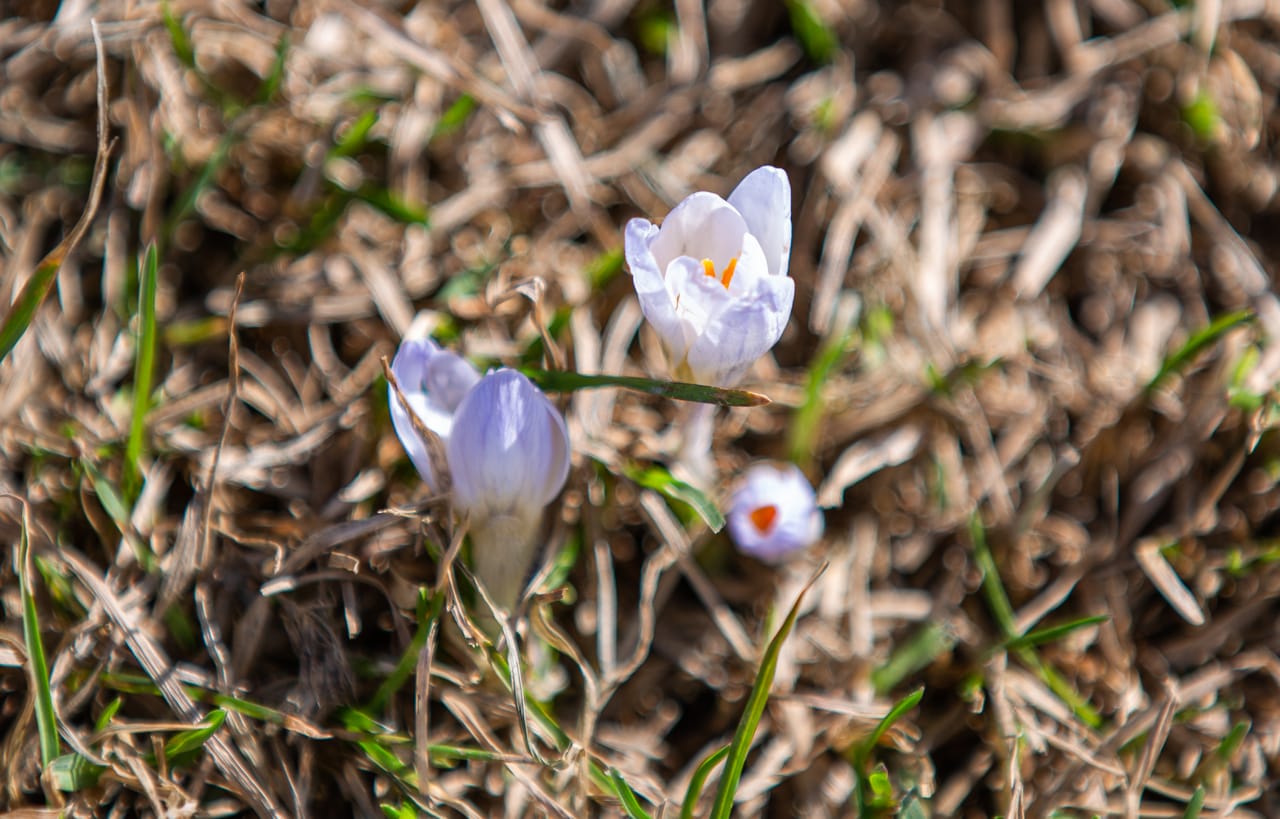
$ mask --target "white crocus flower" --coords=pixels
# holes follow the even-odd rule
[[[452,433],[454,414],[468,392],[480,379],[480,373],[462,357],[442,349],[431,339],[403,340],[393,361],[392,371],[408,406],[407,411],[392,387],[388,387],[390,412],[396,434],[424,482],[434,489],[439,489],[427,445],[415,426],[410,410],[419,422],[443,441],[447,441]]]
[[[785,172],[766,165],[748,174],[726,200],[710,192],[696,192],[678,203],[659,227],[642,218],[631,219],[625,230],[625,254],[644,314],[664,342],[675,378],[718,386],[735,386],[755,361],[776,345],[791,315],[795,283],[787,276],[791,241],[791,190]]]
[[[822,514],[817,506],[814,490],[797,466],[789,464],[778,467],[768,464],[757,464],[747,471],[740,486],[730,500],[727,522],[731,537],[742,551],[765,562],[778,562],[792,553],[810,546],[820,538],[824,527]]]
[[[535,554],[543,509],[557,496],[565,484],[570,466],[570,449],[566,424],[560,412],[526,376],[506,368],[489,373],[468,391],[454,412],[452,430],[447,443],[447,456],[453,482],[453,503],[456,510],[470,516],[474,569],[497,604],[508,609],[514,607]]]

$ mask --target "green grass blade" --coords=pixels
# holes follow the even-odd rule
[[[836,34],[822,19],[811,3],[806,0],[789,0],[786,4],[789,13],[792,30],[808,57],[815,62],[823,64],[830,62],[839,46],[839,40]]]
[[[879,722],[876,727],[863,743],[859,745],[855,755],[855,764],[861,775],[872,752],[889,729],[909,711],[913,709],[919,704],[923,697],[925,688],[921,687],[899,700]]]
[[[149,548],[133,531],[131,527],[129,507],[119,491],[89,458],[82,458],[80,462],[104,511],[110,516],[123,537],[133,550],[140,565],[149,572],[156,568],[156,558]]]
[[[852,326],[834,334],[827,344],[823,346],[811,362],[806,385],[804,401],[794,414],[789,434],[788,449],[791,461],[803,467],[812,463],[816,440],[825,408],[823,387],[831,373],[844,359],[857,334],[856,327]]]
[[[172,238],[178,226],[194,211],[200,196],[214,184],[218,174],[228,160],[231,150],[242,136],[234,130],[229,130],[223,134],[211,155],[201,169],[196,179],[180,198],[176,206],[165,220],[162,235],[165,242]]]
[[[856,774],[854,800],[859,815],[868,815],[868,809],[892,801],[892,785],[884,770],[868,771],[868,763],[875,748],[888,730],[907,712],[915,708],[922,699],[925,689],[921,687],[897,702],[879,722],[871,734],[854,749],[852,762]],[[869,801],[868,794],[872,797]]]
[[[1082,618],[1063,624],[1036,630],[1007,641],[1006,645],[1007,649],[1016,649],[1027,648],[1058,640],[1079,629],[1109,621],[1110,617],[1106,615],[1096,615]]]
[[[277,44],[275,58],[272,68],[260,89],[257,98],[257,104],[269,104],[275,97],[283,81],[290,45],[288,35],[282,35]]]
[[[549,371],[523,367],[521,371],[543,390],[553,392],[569,392],[585,389],[609,387],[620,387],[676,400],[731,406],[754,407],[770,404],[768,396],[748,391],[707,386],[682,382],[671,382],[645,378],[610,375],[588,375],[565,371]]]
[[[905,643],[894,650],[886,663],[873,671],[871,677],[872,684],[877,694],[883,696],[893,690],[899,683],[910,675],[928,666],[939,656],[952,649],[956,641],[955,635],[944,626],[935,622],[927,622]]]
[[[54,758],[48,768],[54,785],[59,791],[72,793],[96,786],[106,768],[91,761],[78,753],[70,753]]]
[[[226,716],[226,711],[219,709],[214,709],[207,714],[201,724],[195,728],[177,733],[165,745],[165,758],[171,761],[183,755],[201,748],[225,722]]]
[[[432,140],[452,134],[461,129],[471,115],[477,109],[478,104],[474,97],[467,94],[462,94],[444,111],[434,128],[431,136]]]
[[[23,509],[19,540],[19,588],[22,601],[22,619],[25,648],[27,653],[30,682],[35,695],[35,711],[42,767],[50,765],[60,752],[60,743],[53,704],[48,667],[43,644],[32,583],[35,574],[30,552],[29,527],[29,511],[25,501],[21,501]]]
[[[702,492],[691,485],[677,479],[664,467],[655,465],[647,467],[630,466],[625,469],[625,474],[638,485],[657,491],[666,497],[689,505],[706,523],[713,532],[720,532],[726,524],[724,516],[713,502]]]
[[[111,722],[119,711],[123,704],[123,699],[120,697],[116,697],[110,701],[99,716],[95,721],[95,732],[100,733],[108,728]]]
[[[625,811],[630,819],[651,819],[650,815],[641,806],[636,795],[629,785],[616,769],[610,768],[607,773],[614,792],[619,799]]]
[[[107,175],[110,150],[108,127],[105,70],[105,58],[95,29],[95,44],[97,48],[97,116],[98,144],[89,196],[80,218],[61,242],[41,260],[0,322],[0,361],[7,357],[27,330],[37,311],[51,291],[63,263],[79,244],[87,233],[99,206]]]
[[[418,656],[424,647],[442,609],[445,595],[441,592],[431,596],[421,595],[419,603],[422,611],[418,625],[408,647],[393,670],[379,687],[365,709],[370,713],[380,713],[395,693],[415,672]]]
[[[992,614],[1001,630],[1004,639],[1012,639],[1018,637],[1015,615],[986,540],[985,533],[979,518],[976,514],[970,518],[969,531],[977,565],[982,574],[982,590]]]
[[[170,4],[166,1],[161,5],[162,20],[169,35],[175,54],[183,65],[189,68],[195,68],[195,61],[194,48],[190,39],[180,20],[174,14]]]
[[[1156,389],[1165,378],[1183,368],[1204,349],[1217,341],[1230,330],[1243,324],[1253,321],[1255,317],[1251,311],[1241,310],[1222,315],[1212,320],[1210,324],[1196,331],[1175,351],[1166,358],[1157,373],[1145,387],[1148,393]]]
[[[124,495],[130,501],[136,498],[140,488],[142,471],[141,462],[145,451],[146,417],[151,407],[151,396],[157,343],[156,298],[158,271],[158,256],[155,242],[148,244],[139,271],[138,334],[135,358],[133,403],[130,430],[126,445],[122,484]]]
[[[1184,819],[1199,819],[1207,796],[1207,792],[1203,785],[1198,785],[1187,805],[1183,815]]]
[[[786,618],[768,645],[761,661],[760,668],[736,732],[728,748],[725,763],[710,816],[714,819],[729,819],[732,814],[734,799],[741,777],[749,750],[766,705],[776,670],[782,645],[793,628],[798,617],[801,603],[805,595],[826,568],[825,563],[805,585],[798,595]]]
[[[728,745],[708,755],[697,767],[691,779],[681,807],[680,819],[694,819],[694,813],[699,798],[707,780],[712,772],[728,755],[730,749]]]

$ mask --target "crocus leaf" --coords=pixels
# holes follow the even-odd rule
[[[695,510],[713,532],[718,532],[724,527],[726,522],[722,513],[704,493],[689,484],[677,479],[664,467],[655,465],[649,467],[631,466],[626,469],[626,476],[641,486],[657,491],[667,497],[687,504]]]
[[[767,396],[749,391],[714,387],[691,383],[663,381],[639,377],[608,375],[589,375],[565,371],[551,371],[527,368],[520,370],[543,390],[551,392],[571,392],[583,389],[610,387],[620,387],[677,400],[732,406],[753,407],[767,405],[771,401]]]

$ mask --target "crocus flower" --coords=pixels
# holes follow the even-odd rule
[[[447,443],[447,456],[452,477],[454,509],[470,516],[474,568],[496,603],[505,608],[514,607],[535,554],[543,509],[557,496],[565,484],[570,466],[570,449],[566,424],[560,412],[526,376],[506,368],[489,373],[468,391],[454,412],[452,430]]]
[[[665,344],[674,378],[719,386],[735,386],[751,365],[777,343],[790,317],[795,283],[787,276],[791,241],[791,190],[785,172],[765,165],[746,176],[726,200],[713,193],[697,191],[679,203],[659,226],[639,217],[626,224],[624,248],[642,310]]]
[[[759,464],[748,469],[741,484],[731,498],[727,520],[730,535],[741,550],[763,561],[776,562],[815,543],[821,535],[824,527],[822,514],[817,505],[814,491],[800,469],[791,464],[776,467],[770,464]]]
[[[571,465],[566,423],[558,410],[526,376],[509,369],[498,369],[482,377],[467,361],[426,339],[403,341],[391,367],[408,407],[407,411],[393,389],[389,390],[393,424],[401,443],[427,485],[440,489],[427,444],[415,426],[415,420],[442,440],[452,487],[453,509],[469,518],[474,569],[496,603],[509,610],[517,602],[536,549],[543,510],[562,490]]]
[[[420,423],[444,441],[448,441],[452,432],[454,414],[468,392],[480,379],[480,374],[462,357],[442,349],[431,339],[403,340],[393,361],[392,371],[410,409]],[[413,419],[390,386],[388,390],[391,416],[396,435],[427,486],[438,488],[426,443],[415,428]]]

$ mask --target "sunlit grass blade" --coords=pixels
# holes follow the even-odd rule
[[[676,479],[665,467],[654,465],[649,467],[631,466],[625,470],[627,477],[643,487],[655,490],[668,498],[687,504],[702,518],[713,532],[719,532],[725,525],[725,518],[715,504],[701,491],[687,483]]]
[[[795,625],[804,596],[826,569],[825,563],[802,588],[788,614],[765,650],[756,679],[734,736],[728,747],[725,763],[710,816],[714,819],[728,819],[732,815],[734,799],[752,742],[765,708],[776,671],[782,646]]]
[[[42,767],[50,765],[60,752],[60,743],[53,704],[48,667],[42,639],[33,586],[35,571],[30,552],[29,522],[29,509],[25,501],[12,496],[7,496],[20,502],[23,510],[19,536],[18,561],[19,587],[22,603],[22,619],[24,643],[28,657],[29,681],[35,696],[35,711]]]
[[[607,375],[588,375],[565,371],[552,371],[524,368],[520,370],[543,390],[551,392],[569,392],[585,389],[609,387],[620,387],[676,400],[732,406],[750,407],[767,405],[771,402],[767,396],[749,391],[714,387],[682,382],[671,382],[638,377]]]
[[[681,807],[680,819],[693,819],[699,797],[712,771],[729,755],[730,746],[725,746],[710,754],[698,765],[691,779]]]
[[[146,249],[139,271],[139,296],[137,316],[138,328],[135,360],[132,415],[123,468],[122,488],[125,498],[131,501],[136,499],[140,487],[146,435],[146,417],[151,407],[151,395],[157,343],[156,298],[158,267],[157,248],[153,241]]]
[[[650,815],[641,806],[633,790],[617,770],[610,768],[607,773],[614,792],[630,819],[651,819]]]
[[[1107,622],[1111,618],[1106,615],[1096,615],[1082,618],[1063,624],[1044,628],[1029,632],[1024,635],[1010,639],[1006,643],[1006,647],[1010,649],[1027,648],[1058,640],[1079,629]]]
[[[1167,376],[1179,371],[1204,349],[1217,341],[1230,330],[1255,319],[1255,315],[1249,310],[1239,310],[1222,315],[1214,319],[1206,326],[1196,331],[1176,350],[1165,359],[1155,375],[1146,386],[1146,391],[1150,392],[1157,388]]]
[[[41,260],[0,322],[0,362],[7,356],[25,333],[39,308],[51,291],[63,263],[84,238],[97,212],[106,180],[110,150],[108,129],[105,67],[101,43],[95,26],[93,30],[97,55],[97,122],[98,134],[97,151],[88,199],[78,221],[58,245]]]

